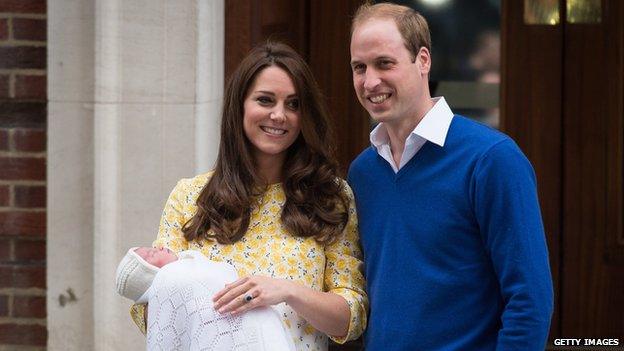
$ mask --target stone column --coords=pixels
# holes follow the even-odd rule
[[[61,0],[49,2],[49,83],[48,240],[48,346],[50,350],[123,350],[144,348],[143,337],[130,320],[128,312],[130,303],[116,294],[114,282],[115,267],[129,246],[150,245],[156,235],[159,218],[166,198],[178,179],[210,170],[216,157],[223,81],[224,0]]]

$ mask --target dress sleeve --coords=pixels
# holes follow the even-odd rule
[[[362,253],[359,242],[359,233],[357,227],[357,219],[353,193],[345,181],[343,186],[348,196],[349,202],[349,219],[344,231],[334,242],[327,246],[325,250],[326,260],[324,283],[325,290],[334,293],[343,297],[349,305],[350,313],[350,320],[347,335],[341,338],[329,337],[334,341],[341,344],[359,337],[363,332],[367,323],[368,297],[365,291],[365,281],[363,275],[363,268]]]
[[[134,304],[131,306],[130,313],[131,317],[133,321],[144,335],[146,335],[147,330],[146,321],[144,317],[145,306],[147,306],[144,304]]]
[[[175,252],[183,251],[188,249],[188,243],[185,239],[181,230],[186,221],[185,216],[185,212],[190,200],[190,185],[188,179],[182,179],[177,184],[169,196],[164,208],[159,227],[157,238],[152,245],[154,247],[166,247]],[[130,313],[132,319],[143,334],[146,334],[147,329],[144,314],[145,305],[141,304],[135,304],[131,306]]]
[[[180,180],[172,191],[165,205],[160,222],[157,238],[152,244],[153,247],[165,247],[170,249],[175,252],[187,250],[189,246],[183,234],[182,229],[187,219],[185,215],[189,206],[194,205],[191,194],[191,186],[189,178]]]

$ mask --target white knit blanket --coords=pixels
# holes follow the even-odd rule
[[[164,266],[157,274],[149,290],[141,299],[149,301],[147,335],[147,351],[163,350],[248,351],[294,351],[294,344],[289,334],[285,329],[277,312],[269,307],[254,309],[240,316],[233,316],[214,311],[212,297],[228,283],[235,281],[238,277],[234,268],[230,264],[211,261],[197,251],[185,251],[178,254],[179,260]]]

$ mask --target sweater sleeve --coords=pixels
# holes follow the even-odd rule
[[[352,193],[348,185],[343,183],[349,199],[349,218],[343,233],[331,244],[325,248],[326,262],[324,281],[325,290],[336,294],[344,298],[349,306],[350,312],[350,320],[347,335],[342,338],[330,337],[336,342],[341,344],[359,337],[365,329],[367,321],[368,297],[365,291],[365,284],[363,273],[362,253],[359,244],[359,235],[357,227],[357,217]]]
[[[553,307],[553,289],[548,258],[548,254],[537,194],[535,175],[529,162],[512,140],[506,139],[494,145],[478,160],[473,176],[473,202],[476,216],[487,252],[490,257],[499,282],[504,303],[497,343],[497,350],[543,350],[547,339]]]

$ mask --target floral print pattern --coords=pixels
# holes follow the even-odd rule
[[[330,291],[343,297],[350,307],[351,317],[347,335],[343,338],[332,338],[335,342],[342,343],[359,337],[365,328],[368,299],[364,289],[365,284],[362,272],[362,256],[357,228],[357,220],[352,193],[345,181],[344,190],[350,199],[348,224],[342,234],[330,244],[320,244],[313,238],[294,237],[283,227],[280,219],[282,206],[285,202],[285,194],[281,184],[270,185],[265,193],[257,198],[252,208],[249,229],[241,240],[231,245],[223,245],[211,240],[200,239],[188,242],[184,239],[181,228],[197,212],[196,199],[212,173],[208,173],[189,179],[180,180],[170,195],[163,212],[157,238],[153,243],[153,247],[166,247],[176,252],[190,249],[199,251],[211,260],[228,262],[234,266],[240,276],[259,275],[292,280],[319,291]],[[283,303],[273,307],[281,314],[284,324],[292,336],[297,350],[327,350],[328,341],[326,335],[318,331],[295,313],[287,304]],[[143,305],[133,305],[131,314],[136,324],[145,332],[143,316]]]

